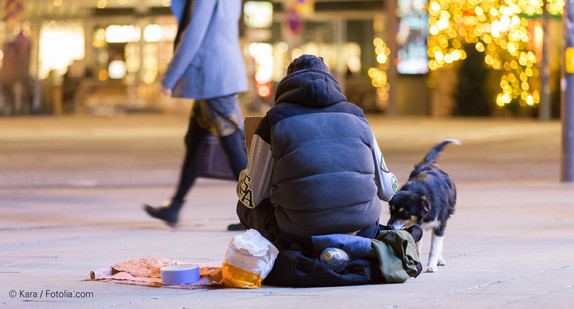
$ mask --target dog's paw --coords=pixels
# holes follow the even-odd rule
[[[438,262],[438,266],[446,266],[446,264],[445,260],[441,257],[442,258],[439,258]]]
[[[436,265],[434,266],[430,266],[430,265],[426,268],[425,272],[429,273],[433,273],[438,271],[438,269]]]

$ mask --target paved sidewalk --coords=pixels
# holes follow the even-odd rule
[[[435,273],[425,273],[402,284],[323,288],[284,288],[192,290],[141,287],[89,281],[89,271],[125,260],[147,256],[160,256],[192,262],[222,262],[226,247],[235,232],[224,231],[227,224],[236,222],[234,186],[231,182],[201,179],[191,193],[183,214],[181,226],[176,231],[147,217],[140,208],[143,202],[159,203],[171,194],[181,156],[181,133],[186,119],[172,116],[129,116],[122,119],[66,118],[40,118],[0,119],[0,273],[3,283],[0,289],[0,306],[12,307],[89,308],[308,308],[422,308],[572,308],[574,300],[574,184],[559,183],[559,124],[524,121],[391,119],[381,117],[369,117],[388,163],[402,183],[413,165],[435,143],[445,138],[459,138],[463,143],[461,147],[448,146],[439,163],[457,182],[459,194],[456,212],[447,229],[444,250],[447,265]],[[54,291],[93,292],[90,298],[34,298],[33,292]],[[423,248],[425,262],[429,245],[427,236]],[[14,298],[9,297],[12,290],[17,292]],[[383,211],[382,221],[389,216]]]

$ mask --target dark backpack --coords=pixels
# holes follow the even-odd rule
[[[368,258],[351,260],[345,267],[338,269],[331,269],[322,264],[319,258],[304,255],[302,251],[290,250],[281,250],[279,253],[272,270],[262,283],[266,285],[298,287],[309,287],[355,285],[383,283],[385,282],[376,264],[377,262]],[[375,265],[371,265],[374,261]]]

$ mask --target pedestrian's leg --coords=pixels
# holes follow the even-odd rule
[[[194,116],[190,118],[187,134],[185,137],[186,151],[180,174],[179,182],[175,194],[171,200],[165,202],[161,207],[153,207],[145,204],[144,210],[151,216],[163,220],[169,225],[173,227],[177,224],[179,212],[185,201],[185,197],[193,185],[199,174],[200,166],[203,161],[202,150],[205,146],[209,132],[201,127],[197,122]]]
[[[200,167],[203,162],[203,153],[202,151],[205,147],[209,132],[198,124],[193,116],[190,120],[188,131],[185,138],[186,152],[181,171],[179,183],[175,194],[171,201],[183,203],[187,194],[193,185],[200,172]]]
[[[234,174],[235,179],[238,180],[240,172],[247,167],[247,152],[245,146],[245,142],[243,126],[243,118],[236,95],[228,95],[230,96],[219,97],[207,100],[209,111],[216,126],[218,133],[220,143],[227,156],[230,165]],[[228,230],[246,230],[242,223],[228,225]]]
[[[220,143],[227,156],[230,165],[236,179],[238,179],[240,172],[247,167],[247,152],[245,146],[245,140],[243,126],[243,118],[236,95],[230,95],[207,100],[210,112],[217,129]]]
[[[240,174],[242,170],[246,168],[248,159],[246,150],[245,145],[245,140],[243,131],[237,131],[230,135],[223,137],[219,138],[221,145],[227,156],[230,165],[234,174],[235,179],[238,179]]]

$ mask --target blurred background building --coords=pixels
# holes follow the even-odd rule
[[[384,112],[397,115],[449,116],[453,115],[476,116],[507,115],[529,117],[536,116],[544,96],[542,83],[547,85],[553,117],[559,117],[561,30],[560,22],[563,0],[326,0],[275,0],[271,1],[244,1],[241,39],[251,84],[250,91],[241,95],[241,103],[249,110],[263,113],[272,103],[275,85],[284,75],[289,61],[304,52],[322,56],[343,88],[348,100],[360,106],[367,112]],[[188,103],[160,95],[159,81],[171,58],[177,25],[169,9],[170,0],[1,0],[3,5],[0,26],[0,78],[2,85],[0,96],[0,115],[85,113],[108,114],[145,111],[171,113],[188,112]],[[547,70],[541,69],[543,54],[544,21],[548,21]],[[549,79],[541,83],[540,72],[546,72]]]

